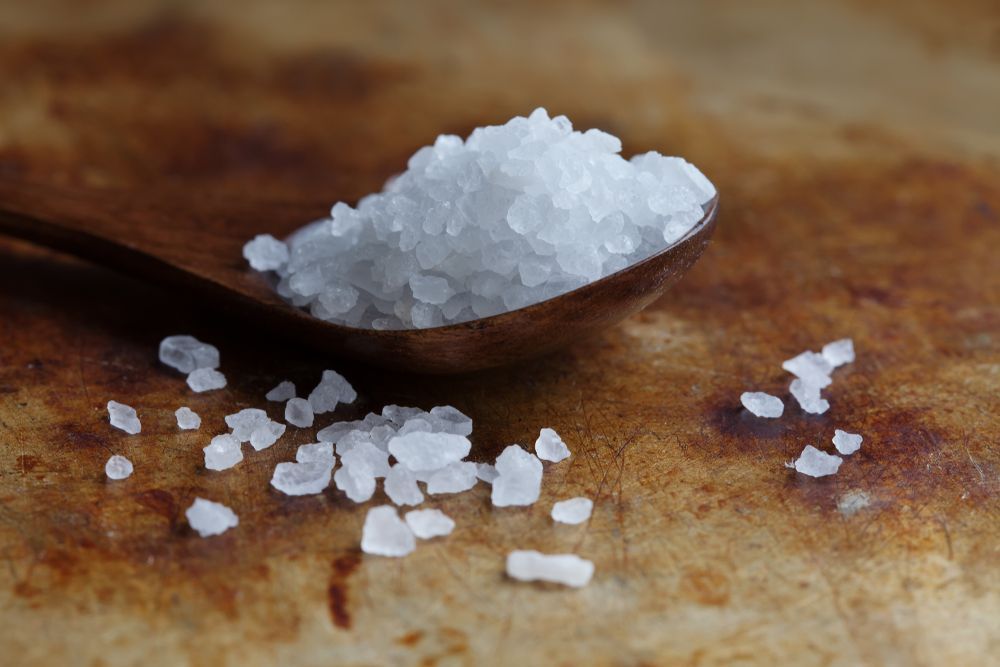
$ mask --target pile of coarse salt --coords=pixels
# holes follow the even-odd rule
[[[331,216],[298,230],[286,243],[262,234],[246,244],[242,253],[255,270],[277,272],[279,294],[318,318],[358,328],[391,329],[427,328],[492,316],[549,299],[620,270],[680,240],[704,217],[705,208],[717,194],[713,184],[694,166],[682,159],[649,152],[624,160],[619,139],[599,130],[575,131],[566,116],[551,118],[541,107],[527,117],[515,117],[503,125],[476,128],[467,139],[444,134],[409,158],[407,171],[389,180],[382,192],[363,197],[355,209],[341,201],[332,207]]]

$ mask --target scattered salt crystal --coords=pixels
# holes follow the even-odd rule
[[[108,478],[114,480],[121,480],[130,476],[133,471],[133,464],[126,457],[119,455],[113,455],[107,461],[105,467],[105,472]]]
[[[361,442],[341,456],[341,461],[343,466],[355,473],[376,478],[384,477],[389,473],[388,453],[380,449],[370,442]]]
[[[249,263],[253,269],[260,271],[276,270],[287,264],[289,257],[288,247],[282,242],[268,234],[260,234],[243,246],[243,256]]]
[[[808,444],[803,450],[798,459],[790,464],[785,465],[794,469],[798,472],[813,477],[820,477],[835,474],[843,461],[841,457],[825,453]]]
[[[141,430],[141,424],[134,409],[127,405],[112,400],[107,402],[107,408],[110,424],[114,427],[119,429],[129,434],[138,434]]]
[[[351,404],[357,397],[356,392],[349,382],[340,374],[331,370],[325,370],[320,382],[309,395],[308,400],[315,414],[322,414],[333,411],[340,402]]]
[[[333,465],[326,461],[312,461],[310,462],[284,462],[276,465],[271,479],[271,485],[286,495],[307,495],[320,493],[329,486]]]
[[[199,393],[224,388],[227,384],[225,376],[220,372],[214,369],[208,368],[199,368],[191,372],[187,377],[187,385],[194,391]]]
[[[299,398],[293,398],[287,401],[285,408],[285,421],[292,425],[301,428],[308,428],[312,426],[314,422],[314,415],[313,408],[309,400]]]
[[[365,502],[371,498],[374,493],[376,486],[376,478],[372,475],[367,475],[343,466],[334,474],[334,481],[337,488],[342,491],[353,501],[357,503]]]
[[[829,402],[821,397],[820,392],[820,387],[809,383],[801,379],[797,378],[791,382],[789,388],[790,392],[805,412],[815,414],[824,414],[830,407]]]
[[[834,367],[820,354],[810,351],[806,351],[782,363],[782,368],[800,379],[808,385],[823,388],[830,385],[832,381],[830,374]]]
[[[493,465],[485,463],[477,463],[477,478],[491,485],[498,475],[496,468]]]
[[[390,505],[383,505],[369,509],[364,522],[361,545],[362,551],[370,554],[393,557],[400,557],[411,553],[416,547],[415,536],[410,528],[398,515],[396,508]]]
[[[595,568],[592,562],[571,554],[546,555],[536,551],[513,551],[507,557],[506,568],[508,576],[521,581],[546,581],[574,587],[584,587],[591,579]]]
[[[492,485],[491,499],[494,506],[529,505],[537,501],[540,492],[543,470],[541,461],[536,457],[515,444],[507,447],[497,459],[495,466],[498,474]]]
[[[407,407],[391,404],[384,407],[381,412],[383,417],[398,426],[402,426],[410,419],[418,416],[424,414],[424,411],[418,408]]]
[[[834,368],[855,361],[855,354],[853,340],[849,338],[845,338],[827,344],[822,348],[822,357]]]
[[[233,527],[237,526],[239,522],[237,515],[229,508],[222,504],[197,497],[189,508],[184,512],[190,526],[203,538],[220,534]]]
[[[180,408],[175,411],[175,415],[178,427],[184,430],[195,430],[201,427],[201,420],[200,416],[189,408],[185,406]]]
[[[570,451],[556,431],[550,428],[542,428],[538,437],[535,443],[535,451],[538,458],[544,460],[552,462],[559,462],[571,456]]]
[[[744,392],[740,398],[742,405],[750,412],[756,416],[768,418],[778,418],[783,414],[784,405],[780,398],[768,394],[763,392]]]
[[[429,539],[450,534],[455,526],[455,522],[449,517],[438,509],[426,509],[424,510],[413,510],[406,513],[404,517],[406,523],[417,538],[422,539]]]
[[[296,385],[290,381],[282,381],[265,395],[266,400],[273,402],[285,402],[296,396]]]
[[[431,409],[429,414],[433,419],[434,431],[452,433],[458,435],[468,436],[472,433],[473,427],[472,419],[467,416],[456,408],[449,406],[436,406]]]
[[[332,467],[335,463],[335,458],[333,450],[333,444],[329,442],[318,442],[299,446],[296,452],[296,461],[301,463],[310,462],[321,462],[330,464]]]
[[[241,443],[249,441],[254,431],[259,428],[268,424],[271,421],[265,411],[257,408],[247,408],[226,416],[225,419],[226,424],[232,429],[232,435],[237,441]]]
[[[338,439],[336,445],[336,452],[340,457],[362,444],[373,444],[371,436],[371,432],[363,429],[363,428],[350,431],[345,434]]]
[[[432,494],[457,493],[466,491],[474,487],[478,482],[476,464],[471,462],[459,461],[450,464],[436,471],[427,480],[427,493]]]
[[[384,481],[384,491],[395,505],[418,505],[424,501],[424,497],[417,484],[417,474],[400,464],[392,466]]]
[[[240,440],[230,434],[221,434],[213,438],[209,445],[203,448],[206,468],[212,470],[224,470],[232,467],[243,460]]]
[[[268,420],[268,422],[255,428],[251,434],[249,440],[250,444],[256,451],[260,451],[273,445],[285,432],[287,427],[283,424],[279,422]]]
[[[861,435],[849,433],[836,428],[832,442],[839,453],[843,455],[849,455],[854,453],[860,449],[863,439]]]
[[[322,442],[329,442],[333,443],[337,442],[345,435],[364,426],[361,421],[347,421],[343,422],[336,422],[318,431],[316,435],[317,439]]]
[[[465,436],[447,433],[414,432],[390,439],[388,446],[389,452],[401,463],[411,470],[416,471],[437,470],[462,459],[469,454],[471,443]]]
[[[220,363],[220,356],[217,348],[188,335],[177,335],[164,338],[161,342],[159,348],[159,361],[183,373],[188,374],[199,368],[217,368]]]
[[[552,518],[557,522],[575,525],[582,523],[591,517],[593,503],[589,498],[583,497],[576,497],[563,501],[556,502],[553,507],[551,513]]]

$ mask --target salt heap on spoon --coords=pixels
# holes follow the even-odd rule
[[[551,298],[623,269],[679,240],[704,216],[704,207],[715,197],[715,188],[697,168],[683,160],[651,152],[624,160],[619,139],[600,130],[574,131],[566,116],[551,118],[543,108],[526,117],[515,117],[504,125],[478,128],[465,140],[445,134],[410,157],[407,170],[389,181],[382,192],[364,197],[355,208],[341,202],[333,206],[330,217],[300,229],[289,238],[285,250],[271,237],[258,237],[246,244],[244,254],[253,266],[277,270],[279,294],[319,318],[344,325],[369,329],[427,328],[492,316]]]

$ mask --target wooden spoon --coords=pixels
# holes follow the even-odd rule
[[[242,245],[256,233],[269,232],[279,236],[327,213],[324,205],[215,201],[208,195],[180,209],[175,202],[189,199],[182,192],[168,202],[150,200],[135,192],[59,189],[0,180],[0,232],[37,242],[137,276],[172,285],[196,298],[208,297],[227,309],[240,313],[253,325],[267,326],[333,355],[393,369],[427,373],[455,373],[499,366],[546,353],[615,324],[655,300],[693,265],[704,249],[715,227],[718,197],[709,202],[704,218],[678,242],[616,273],[552,299],[500,315],[429,329],[386,331],[352,328],[323,321],[281,300],[266,277],[249,268],[242,256]]]

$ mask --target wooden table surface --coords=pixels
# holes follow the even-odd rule
[[[302,3],[3,3],[0,7],[0,178],[98,188],[139,188],[176,197],[178,218],[205,198],[251,198],[262,203],[351,201],[375,188],[440,131],[460,132],[541,106],[622,135],[628,154],[651,149],[689,157],[715,181],[723,197],[718,233],[701,262],[666,298],[606,334],[536,363],[460,379],[403,377],[320,356],[199,305],[195,295],[170,292],[20,242],[0,241],[0,651],[5,665],[581,665],[1000,665],[1000,12],[993,1],[866,3],[856,1],[663,3]],[[314,433],[299,429],[225,474],[205,471],[201,449],[236,407],[261,406],[264,391],[286,376],[306,387],[330,366],[343,370],[360,390],[359,403],[335,416],[347,418],[390,404],[455,404],[475,419],[473,456],[485,461],[511,442],[530,444],[541,426],[557,428],[575,455],[546,469],[541,501],[531,508],[493,510],[485,488],[430,501],[457,519],[456,532],[400,560],[363,556],[358,547],[364,511],[333,490],[314,497],[288,498],[268,488],[271,469]],[[746,417],[737,400],[743,390],[787,391],[781,360],[844,335],[855,338],[859,359],[836,374],[827,415],[807,417],[794,408],[773,424]],[[504,554],[515,547],[578,553],[596,562],[595,580],[581,591],[515,583],[503,577]],[[191,332],[220,346],[229,388],[197,396],[155,358],[160,337]],[[808,479],[781,466],[809,443],[827,446],[837,427],[864,434],[865,444],[831,479]],[[202,540],[187,527],[182,513],[196,494],[226,502],[241,516],[239,528]],[[579,493],[595,499],[594,517],[582,527],[554,526],[547,514],[553,501]],[[138,406],[144,431],[132,438],[109,428],[104,405],[109,398]],[[137,469],[127,482],[106,482],[102,463],[114,451],[128,454]],[[202,431],[178,433],[172,411],[186,403],[204,416]],[[864,492],[871,504],[851,514],[843,501]]]

